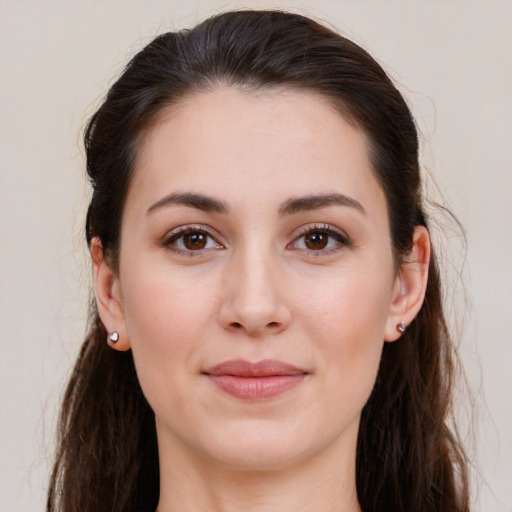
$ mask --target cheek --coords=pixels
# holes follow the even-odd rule
[[[164,396],[166,401],[173,403],[173,409],[180,411],[183,407],[179,393],[169,393],[170,389],[186,389],[185,384],[191,373],[197,366],[197,354],[206,331],[212,323],[212,317],[215,306],[212,294],[207,292],[213,288],[203,279],[201,288],[194,285],[198,280],[185,278],[182,273],[164,267],[152,265],[131,265],[130,272],[123,277],[123,307],[128,337],[130,341],[139,380],[146,397],[154,409],[159,409],[158,402]]]
[[[126,268],[131,269],[120,278],[123,285],[122,295],[124,313],[129,337],[135,350],[144,346],[151,346],[156,352],[181,350],[197,338],[194,334],[204,329],[210,320],[215,303],[213,276],[203,275],[196,275],[190,270],[177,269],[162,258],[148,258],[146,262],[141,258],[126,262]]]
[[[307,300],[303,303],[304,311],[309,311],[305,317],[310,338],[315,340],[320,354],[318,364],[327,381],[325,385],[329,388],[337,390],[335,400],[347,398],[346,403],[353,403],[355,407],[364,405],[373,387],[380,361],[383,346],[386,323],[391,297],[389,280],[384,280],[376,273],[362,278],[360,273],[355,277],[349,276],[331,281],[328,288],[319,290],[311,289]]]
[[[378,272],[364,274],[355,272],[340,277],[332,276],[324,283],[319,283],[314,286],[308,285],[308,294],[301,304],[303,312],[300,316],[307,317],[308,321],[314,330],[322,334],[322,338],[328,339],[340,338],[356,342],[359,338],[359,345],[376,338],[380,341],[384,341],[384,332],[391,302],[391,279],[379,277]]]

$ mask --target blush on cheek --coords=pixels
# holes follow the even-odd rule
[[[179,394],[175,392],[181,385],[186,386],[184,381],[185,374],[180,376],[180,372],[173,364],[173,360],[179,357],[179,353],[174,353],[170,350],[165,350],[163,344],[160,346],[154,343],[136,343],[132,350],[138,380],[143,393],[151,408],[157,417],[164,416],[182,414],[184,407],[179,398]]]
[[[357,394],[358,398],[354,403],[363,406],[372,390],[378,370],[383,346],[387,314],[385,292],[382,287],[379,292],[378,279],[375,279],[376,286],[372,289],[363,280],[360,287],[350,284],[335,293],[325,294],[319,303],[324,306],[310,312],[309,320],[310,336],[326,356],[323,360],[329,372],[329,367],[333,369],[332,383],[342,387],[341,394]],[[340,376],[333,375],[336,371]],[[312,303],[316,300],[313,296]],[[350,396],[345,397],[350,401]]]

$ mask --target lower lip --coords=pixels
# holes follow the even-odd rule
[[[302,381],[306,374],[298,374],[294,375],[282,375],[259,377],[244,377],[228,375],[209,375],[210,379],[223,391],[237,398],[248,400],[256,400],[270,398],[277,396],[295,387]]]

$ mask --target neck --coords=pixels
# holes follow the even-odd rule
[[[298,463],[283,468],[263,469],[225,467],[216,461],[209,461],[196,454],[184,453],[175,446],[166,446],[165,440],[159,437],[160,465],[160,500],[157,512],[240,512],[314,512],[361,512],[357,498],[355,476],[355,443],[351,443],[348,453],[345,446],[335,446],[312,458],[305,458]]]

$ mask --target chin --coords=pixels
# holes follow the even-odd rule
[[[283,469],[304,457],[304,447],[300,440],[295,438],[283,425],[274,424],[269,425],[269,421],[258,421],[256,425],[251,422],[241,422],[233,428],[227,428],[217,435],[212,431],[207,445],[203,445],[204,452],[218,464],[228,469],[249,471],[256,470],[272,470]]]
[[[231,428],[224,429],[218,434],[212,432],[207,445],[203,445],[204,453],[218,465],[230,470],[249,471],[265,471],[282,470],[296,465],[312,457],[316,453],[323,450],[326,438],[315,436],[302,427],[286,425],[278,422],[271,422],[262,420],[254,421],[239,422]],[[312,440],[317,439],[317,443],[304,441],[308,439]]]

